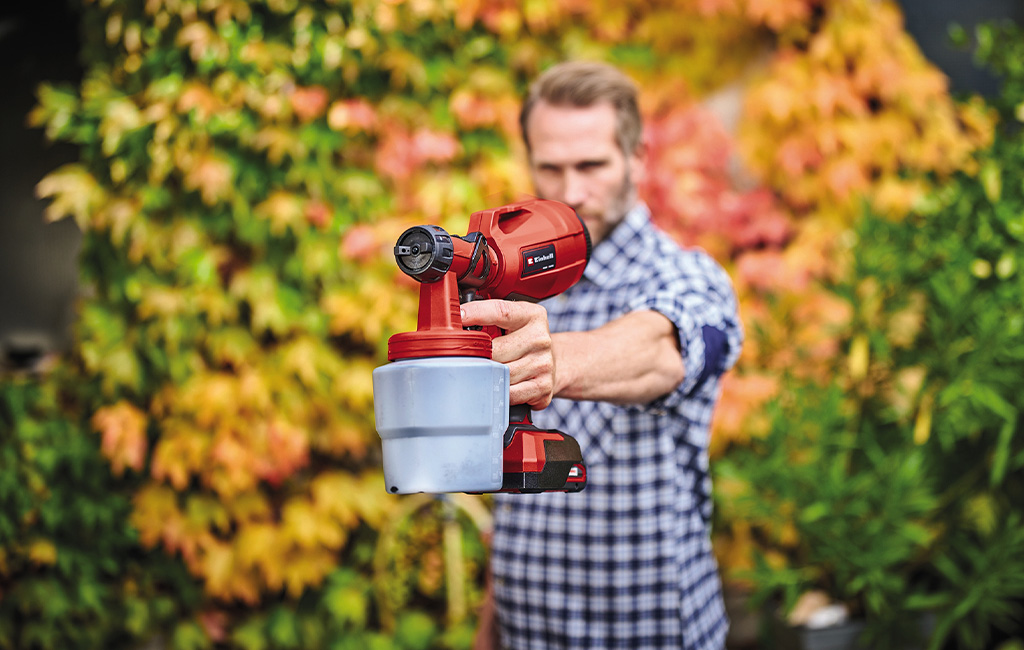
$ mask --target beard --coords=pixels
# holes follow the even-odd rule
[[[587,226],[591,231],[591,237],[594,245],[606,238],[623,220],[625,216],[635,203],[637,198],[637,189],[632,179],[631,172],[627,167],[621,183],[608,206],[603,213],[583,215],[584,221],[591,223]]]

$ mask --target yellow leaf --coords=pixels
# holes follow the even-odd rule
[[[269,561],[275,565],[280,552],[281,542],[278,528],[268,523],[253,523],[240,526],[236,538],[237,558],[242,568],[257,567]],[[278,580],[268,580],[272,587],[281,585]]]
[[[105,192],[93,176],[81,164],[67,164],[44,177],[36,186],[36,195],[40,198],[53,198],[52,202],[45,210],[46,219],[51,222],[57,221],[71,215],[81,230],[86,231],[90,229],[90,221],[97,207],[105,201]]]
[[[885,394],[890,406],[898,418],[907,422],[913,412],[914,405],[927,375],[927,369],[922,366],[914,366],[900,370],[895,374],[891,387]]]
[[[303,550],[287,557],[287,565],[288,569],[285,576],[287,594],[294,599],[300,597],[306,588],[318,586],[333,568],[336,561],[334,553],[326,549],[315,549],[311,550]]]
[[[107,156],[111,156],[116,153],[122,139],[125,134],[143,125],[143,116],[136,104],[128,98],[110,99],[105,105],[103,116],[97,129],[102,139],[101,146],[103,153]]]
[[[358,524],[359,518],[357,511],[353,506],[353,496],[366,487],[358,485],[350,475],[337,472],[319,474],[313,481],[310,488],[316,511],[323,517],[337,521],[347,528],[353,528]]]
[[[144,320],[152,318],[170,318],[178,316],[185,310],[188,300],[181,289],[172,287],[151,287],[142,294],[138,310],[139,317]]]
[[[230,546],[225,543],[213,543],[205,548],[202,561],[202,574],[205,579],[206,591],[212,595],[224,598],[228,598],[234,595],[231,585],[235,572],[234,555]]]
[[[372,373],[374,369],[374,363],[366,359],[352,359],[344,373],[339,376],[335,377],[334,390],[336,395],[357,412],[363,409],[372,408],[373,396]]]
[[[288,331],[290,323],[283,311],[278,299],[278,281],[268,270],[246,269],[237,273],[232,280],[229,291],[232,295],[246,300],[252,310],[251,325],[253,333],[261,334],[267,330],[281,335]]]
[[[289,192],[277,190],[265,200],[257,205],[254,209],[255,216],[265,219],[270,222],[271,232],[277,235],[282,235],[290,228],[293,232],[300,233],[305,231],[307,224],[304,211],[304,198]]]
[[[271,511],[270,504],[264,494],[258,491],[252,491],[240,494],[225,503],[233,521],[244,523],[253,523],[266,520],[270,517]]]
[[[165,419],[161,424],[162,434],[154,448],[151,469],[152,477],[159,481],[167,481],[177,489],[182,490],[188,486],[192,475],[197,473],[207,466],[207,456],[210,443],[209,435],[182,419],[177,417]]]
[[[931,431],[934,402],[934,396],[933,391],[928,391],[923,396],[920,404],[914,427],[913,436],[915,444],[921,445],[927,442],[930,436]]]
[[[382,472],[377,471],[364,473],[357,481],[358,489],[354,490],[351,495],[352,504],[361,519],[376,528],[383,526],[401,502],[392,498],[385,488]]]
[[[851,378],[855,381],[863,380],[867,375],[870,358],[870,351],[868,338],[863,333],[855,337],[851,344],[848,363]]]
[[[367,434],[365,425],[359,423],[350,415],[346,414],[338,417],[334,422],[327,425],[318,427],[311,432],[310,444],[318,452],[338,457],[348,454],[355,458],[363,458],[370,447],[371,439],[375,445],[378,437],[374,434]]]
[[[244,369],[238,372],[238,379],[237,406],[243,406],[247,410],[254,410],[262,412],[274,407],[275,399],[268,384],[268,378],[263,372],[253,369]]]
[[[209,24],[199,21],[195,21],[187,24],[179,30],[176,41],[178,46],[188,49],[190,57],[196,62],[205,57],[212,57],[219,61],[225,60],[230,52],[230,48],[226,43]]]
[[[986,537],[990,536],[998,524],[998,509],[996,503],[991,494],[981,492],[968,500],[964,507],[964,518],[971,523],[976,530]]]
[[[294,160],[301,160],[307,157],[307,148],[296,135],[294,130],[270,126],[262,129],[253,137],[252,144],[257,151],[266,151],[268,162],[275,165],[280,164],[287,155]]]
[[[167,548],[173,552],[181,546],[181,531],[183,531],[183,518],[177,502],[177,493],[172,489],[162,484],[150,483],[141,488],[136,494],[133,500],[134,509],[131,518],[132,525],[139,531],[142,544],[150,548],[162,541]]]
[[[983,165],[980,172],[980,179],[987,198],[993,203],[998,202],[1002,191],[1002,170],[998,163],[990,160]]]
[[[282,520],[285,534],[304,548],[312,548],[318,543],[318,517],[310,502],[293,498],[283,507]]]
[[[57,549],[53,542],[49,540],[40,538],[31,542],[28,547],[28,558],[36,565],[52,565],[56,563],[57,557]]]
[[[230,527],[229,515],[223,504],[218,500],[210,496],[201,494],[196,494],[189,497],[186,507],[186,518],[190,526],[202,529],[215,529],[223,533],[228,532]]]
[[[894,347],[909,347],[914,341],[921,330],[925,320],[926,298],[922,292],[914,291],[908,297],[909,304],[901,310],[895,313],[890,317],[887,332],[887,337]]]

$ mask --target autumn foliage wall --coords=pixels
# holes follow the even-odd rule
[[[733,272],[750,338],[739,369],[730,377],[716,426],[715,453],[759,433],[758,406],[775,391],[778,371],[797,366],[813,374],[818,362],[839,353],[828,323],[848,317],[815,288],[815,280],[839,271],[844,236],[860,194],[897,217],[921,193],[921,178],[970,166],[970,153],[990,137],[989,119],[981,106],[953,104],[942,76],[924,60],[901,26],[898,8],[871,0],[664,0],[660,1],[356,0],[91,0],[81,5],[87,75],[79,87],[43,86],[31,120],[52,138],[80,145],[80,161],[51,172],[38,186],[51,219],[74,218],[85,234],[81,263],[83,288],[72,354],[43,382],[5,379],[5,461],[34,469],[39,479],[17,494],[18,510],[0,529],[0,647],[95,647],[79,627],[36,626],[30,614],[60,601],[110,646],[163,633],[174,647],[466,647],[473,625],[463,612],[438,621],[446,601],[478,598],[485,549],[466,509],[425,505],[419,511],[384,493],[372,417],[371,370],[382,361],[387,335],[413,327],[416,298],[391,261],[390,244],[407,223],[435,222],[461,232],[470,213],[529,192],[516,125],[519,96],[536,73],[564,57],[615,61],[638,79],[648,120],[652,171],[642,190],[663,227],[686,243],[704,246]],[[84,508],[115,518],[68,530],[54,497],[77,479],[61,468],[105,474]],[[738,83],[744,95],[737,141],[699,101]],[[82,583],[67,558],[88,556],[89,536],[113,539],[122,551]],[[719,546],[727,572],[745,565],[751,548],[741,522],[724,522]],[[31,438],[44,431],[76,441],[66,456],[42,467]],[[442,553],[458,542],[457,573]]]

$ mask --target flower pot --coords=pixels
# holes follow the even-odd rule
[[[872,650],[871,646],[861,641],[861,636],[866,624],[861,620],[851,620],[836,625],[820,628],[809,628],[805,626],[793,626],[776,617],[771,617],[771,634],[775,648],[790,650]],[[905,645],[904,650],[923,650],[926,645],[925,640],[930,636],[935,624],[935,616],[930,614],[921,617],[916,623],[920,628],[922,642]]]
[[[803,626],[793,626],[773,618],[772,627],[772,633],[776,647],[791,650],[867,650],[866,646],[859,643],[859,637],[864,628],[864,623],[860,621],[850,621],[829,627],[814,629]]]

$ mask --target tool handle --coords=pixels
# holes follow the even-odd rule
[[[522,426],[527,425],[532,427],[532,409],[527,404],[521,404],[517,405],[513,405],[509,407],[509,425],[504,435],[503,446],[507,447],[510,443],[516,426]]]

